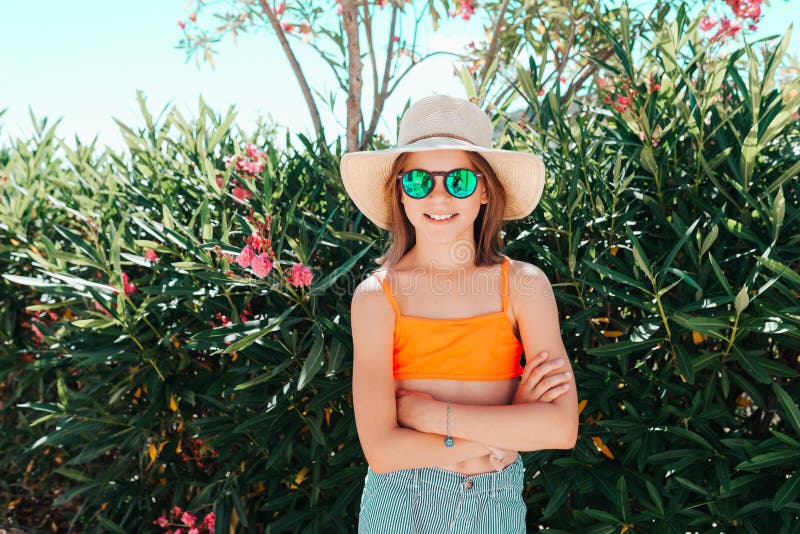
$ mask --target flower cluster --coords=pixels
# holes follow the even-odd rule
[[[263,160],[266,160],[266,154],[260,150],[253,144],[247,144],[245,148],[245,156],[235,155],[228,155],[223,158],[226,169],[235,164],[235,169],[241,174],[247,177],[254,178],[258,178],[260,174],[263,170],[265,165]]]
[[[183,462],[188,462],[193,461],[198,468],[204,467],[204,460],[213,459],[218,457],[217,451],[205,444],[204,440],[200,438],[191,438],[188,442],[181,446],[179,450]]]
[[[604,90],[608,85],[613,85],[607,89],[608,93],[605,94],[603,100],[606,104],[613,105],[616,110],[621,113],[630,108],[633,97],[636,93],[636,89],[630,86],[630,77],[621,75],[612,83],[605,79],[597,84]]]
[[[253,180],[261,177],[261,174],[265,166],[266,154],[260,150],[253,144],[247,144],[245,148],[245,155],[227,155],[223,159],[226,169],[232,166],[242,177]],[[252,197],[252,193],[242,186],[239,181],[234,178],[230,181],[233,187],[231,192],[238,201],[243,203],[248,199]],[[222,187],[223,183],[222,176],[218,174],[216,180],[218,186]]]
[[[294,263],[290,268],[288,272],[287,279],[291,285],[298,287],[309,286],[313,280],[313,275],[309,267],[304,266],[300,263]]]
[[[459,0],[459,6],[458,10],[453,10],[449,11],[449,15],[453,18],[460,14],[463,20],[469,20],[471,16],[475,13],[475,9],[472,0]]]
[[[725,2],[731,9],[736,19],[731,20],[723,16],[720,20],[708,16],[704,17],[699,26],[702,31],[710,31],[719,24],[717,31],[709,40],[710,43],[724,41],[733,37],[742,30],[744,22],[748,19],[752,21],[748,26],[748,30],[755,30],[760,18],[762,0],[725,0]]]
[[[237,256],[236,261],[242,268],[246,268],[250,267],[253,273],[258,277],[264,279],[272,269],[273,263],[271,259],[275,257],[274,251],[270,248],[270,239],[261,235],[258,231],[253,231],[248,238],[244,247]]]
[[[25,308],[24,312],[30,319],[19,322],[21,327],[30,331],[33,341],[37,347],[41,346],[45,336],[39,328],[41,326],[47,326],[60,319],[59,315],[51,310],[30,311]],[[34,304],[41,304],[41,300],[33,300]]]
[[[169,512],[169,517],[165,514],[152,522],[162,528],[167,528],[167,534],[199,534],[202,532],[213,533],[215,529],[215,513],[212,511],[205,515],[201,523],[196,516],[187,511],[183,511],[179,506],[175,505]],[[172,526],[177,527],[173,531]]]
[[[217,328],[230,326],[233,324],[228,317],[224,315],[220,312],[216,312],[213,318],[209,321],[209,325],[213,328]],[[215,322],[215,320],[220,322]]]

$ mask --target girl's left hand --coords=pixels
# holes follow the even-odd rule
[[[426,431],[424,427],[424,416],[430,412],[431,401],[437,401],[434,397],[426,393],[409,390],[398,389],[396,392],[396,405],[397,421],[400,426],[420,431]]]

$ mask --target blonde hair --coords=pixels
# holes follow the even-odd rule
[[[502,216],[506,205],[506,193],[488,162],[477,152],[465,151],[471,162],[484,176],[489,200],[487,204],[482,204],[475,221],[473,234],[476,246],[475,266],[490,266],[502,262],[503,256],[499,251],[503,244],[500,234],[503,224]],[[387,251],[373,261],[384,267],[391,267],[397,264],[400,260],[416,243],[415,229],[407,217],[401,202],[402,190],[399,180],[395,179],[408,158],[409,152],[403,152],[394,161],[389,178],[384,189],[389,210],[389,219],[391,239]]]

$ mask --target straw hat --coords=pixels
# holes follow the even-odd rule
[[[489,116],[469,100],[443,95],[423,97],[408,108],[400,120],[397,145],[389,149],[346,153],[340,161],[340,172],[346,191],[363,214],[381,228],[390,229],[388,200],[385,194],[392,166],[397,156],[404,152],[456,149],[477,152],[483,156],[493,169],[508,196],[503,216],[504,221],[526,217],[537,205],[543,192],[545,171],[541,157],[530,153],[496,149],[491,148],[493,129]]]

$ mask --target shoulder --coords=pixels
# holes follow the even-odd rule
[[[392,318],[393,312],[391,305],[385,295],[385,290],[382,281],[387,272],[378,270],[374,271],[357,285],[353,293],[351,301],[351,314],[375,314],[376,318],[381,317]]]
[[[519,306],[526,302],[534,301],[536,296],[553,296],[551,284],[545,272],[538,266],[524,261],[511,259],[508,269],[509,293],[515,304]]]

